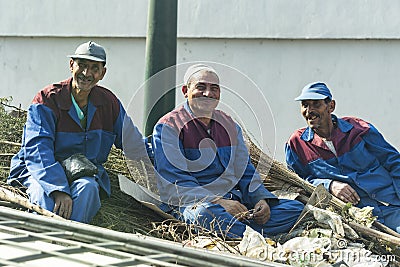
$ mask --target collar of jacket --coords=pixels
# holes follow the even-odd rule
[[[71,106],[73,105],[71,97],[72,89],[72,77],[68,79],[60,82],[62,88],[60,93],[63,100],[64,101],[60,102],[59,107],[64,110],[70,110]],[[99,106],[103,105],[105,100],[100,97],[98,97],[98,90],[100,90],[99,86],[95,85],[91,90],[90,95],[89,93],[90,102],[95,106]]]
[[[352,124],[337,117],[337,116],[333,114],[331,115],[332,119],[332,120],[337,126],[340,130],[342,133],[350,131],[353,127],[353,125]],[[309,127],[307,127],[303,132],[301,135],[301,139],[308,142],[309,141],[313,140],[315,132]]]

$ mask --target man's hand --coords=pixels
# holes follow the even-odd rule
[[[239,218],[243,217],[244,214],[247,213],[248,209],[242,204],[239,201],[226,199],[220,199],[213,201],[214,204],[218,204],[222,206],[225,210],[233,216]]]
[[[356,205],[360,200],[360,198],[356,191],[349,185],[347,183],[343,183],[338,181],[332,181],[330,186],[330,190],[332,194],[340,199],[346,203],[350,202],[354,205]]]
[[[270,208],[266,200],[262,199],[255,205],[254,210],[253,216],[254,222],[255,222],[260,225],[265,224],[270,218]]]
[[[71,215],[72,211],[72,200],[70,196],[64,192],[59,191],[55,191],[51,193],[51,195],[54,199],[55,204],[54,207],[53,212],[66,219],[69,219]]]

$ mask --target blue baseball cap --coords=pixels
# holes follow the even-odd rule
[[[314,83],[307,84],[302,90],[301,94],[296,99],[295,97],[295,101],[310,100],[321,100],[327,98],[332,99],[332,95],[329,89],[325,83],[321,82],[312,82]]]

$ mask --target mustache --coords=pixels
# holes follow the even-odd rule
[[[86,80],[90,80],[93,78],[91,76],[87,76],[82,74],[78,74],[80,75],[76,76],[80,79]]]
[[[199,104],[203,103],[205,104],[210,103],[208,104],[216,103],[220,100],[210,97],[202,97],[200,98],[193,98],[192,101],[193,103],[197,103]]]
[[[307,118],[314,117],[314,116],[319,118],[320,117],[318,113],[312,112],[308,113],[306,116]]]
[[[204,100],[215,100],[215,101],[219,100],[214,97],[210,96],[199,96],[201,97],[196,97],[192,99],[201,100],[199,101]]]

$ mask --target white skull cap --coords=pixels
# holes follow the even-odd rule
[[[204,70],[216,74],[218,77],[218,75],[215,70],[211,67],[204,64],[195,64],[188,67],[188,68],[185,73],[184,78],[184,85],[187,85],[191,77],[196,73]]]

